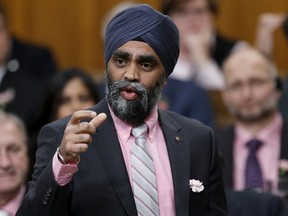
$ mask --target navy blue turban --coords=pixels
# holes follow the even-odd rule
[[[105,38],[105,44],[104,59],[106,67],[113,54],[119,47],[132,40],[139,40],[145,42],[153,49],[160,59],[165,69],[167,76],[171,74],[177,61],[179,54],[179,33],[178,29],[171,18],[153,9],[147,5],[141,4],[126,9],[116,14],[108,24],[106,29]]]

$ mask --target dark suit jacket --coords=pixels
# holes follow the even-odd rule
[[[17,215],[21,216],[42,215],[40,216],[53,215],[79,215],[87,216],[91,215],[104,216],[114,215],[121,216],[136,216],[137,214],[132,191],[114,124],[109,112],[105,99],[90,109],[99,113],[103,112],[107,114],[107,119],[97,130],[87,152],[81,154],[81,160],[78,166],[78,172],[73,176],[73,180],[67,185],[62,187],[57,184],[54,179],[51,162],[56,149],[60,144],[64,129],[70,117],[62,119],[44,126],[39,135],[35,169],[29,190]],[[171,166],[175,198],[176,216],[201,215],[226,215],[226,207],[221,168],[212,131],[200,123],[177,114],[159,110],[159,120],[163,131],[167,146]],[[189,179],[194,179],[202,181],[205,188],[201,193],[193,193],[189,186]]]
[[[36,118],[36,114],[40,109],[45,89],[45,85],[48,80],[55,72],[56,68],[54,60],[50,51],[46,48],[25,43],[13,38],[12,43],[12,48],[6,63],[7,67],[7,70],[0,85],[0,93],[5,91],[9,88],[15,90],[15,98],[5,107],[6,111],[11,112],[19,116],[25,123],[29,130]],[[18,62],[18,66],[12,71],[12,67],[9,66],[12,60]]]
[[[226,190],[227,203],[229,216],[287,216],[288,212],[284,202],[281,198],[275,195],[268,193],[259,193],[253,190],[241,191]]]
[[[177,79],[169,78],[167,80],[167,84],[164,88],[162,93],[162,97],[168,104],[169,110],[180,114],[187,117],[196,119],[196,120],[200,121],[206,125],[214,128],[214,119],[212,107],[210,99],[207,91],[197,86],[195,82],[191,81],[184,82]]]
[[[233,188],[233,169],[234,165],[233,156],[233,145],[235,137],[234,125],[226,129],[216,131],[216,135],[218,147],[219,152],[222,158],[224,167],[223,172],[224,179],[224,183],[225,187],[232,188]],[[279,160],[284,159],[288,160],[288,121],[284,120],[283,128],[282,128],[280,157]]]

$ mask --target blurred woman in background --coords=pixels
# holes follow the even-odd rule
[[[37,142],[36,142],[40,129],[46,124],[50,122],[64,117],[78,110],[86,109],[96,104],[100,99],[96,82],[84,71],[80,69],[76,68],[68,68],[55,74],[50,81],[47,89],[42,108],[38,114],[38,117],[32,129],[29,134],[30,139],[30,143],[29,154],[31,163],[30,170],[30,177],[31,175],[33,166],[35,162],[35,155],[37,147]]]

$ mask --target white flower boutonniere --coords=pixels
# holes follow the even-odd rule
[[[281,161],[280,159],[279,166],[279,175],[280,177],[287,176],[288,176],[288,160],[284,159],[282,159]]]
[[[189,181],[189,184],[192,191],[196,193],[199,193],[204,190],[204,188],[203,183],[198,180],[193,179]]]

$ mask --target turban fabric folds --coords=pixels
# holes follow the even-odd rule
[[[179,54],[179,31],[171,18],[155,10],[149,6],[144,4],[140,4],[126,9],[115,15],[107,25],[105,36],[105,45],[104,58],[106,67],[114,52],[121,46],[134,39],[140,39],[151,47],[159,57],[165,69],[167,76],[171,74],[177,61]]]

